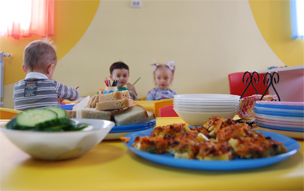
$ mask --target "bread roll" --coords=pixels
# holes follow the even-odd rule
[[[87,104],[86,108],[95,108],[96,107],[96,103],[99,102],[99,95],[94,95],[96,96],[91,97]]]
[[[81,109],[86,108],[88,103],[90,99],[90,96],[88,96],[86,97],[78,103],[74,105],[76,106],[73,107],[73,110]]]
[[[76,111],[76,118],[81,118],[92,119],[96,119],[111,120],[111,112],[107,111],[99,111],[95,109],[91,108],[86,108],[84,109],[80,109]]]
[[[129,99],[131,98],[129,92],[130,91],[120,91],[116,92],[108,94],[103,94],[99,95],[99,102],[110,101],[124,99]]]
[[[104,111],[107,110],[114,110],[121,109],[125,108],[130,107],[133,105],[133,100],[131,99],[123,99],[119,100],[107,101],[102,101],[101,103],[101,101],[96,104],[96,110]]]
[[[67,116],[69,118],[76,118],[76,111],[74,110],[66,110]]]
[[[148,117],[148,118],[147,122],[152,120],[156,118],[154,113],[151,111],[147,111]]]
[[[117,126],[129,125],[136,124],[144,123],[149,121],[149,116],[147,112],[142,106],[136,105],[129,108],[116,112],[113,113],[114,120]]]

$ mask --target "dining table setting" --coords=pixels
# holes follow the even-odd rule
[[[304,102],[281,101],[279,95],[268,95],[264,93],[243,97],[238,95],[224,94],[182,94],[174,95],[174,99],[169,100],[148,102],[144,101],[135,101],[133,106],[124,109],[132,117],[125,117],[129,124],[118,125],[118,121],[114,121],[98,119],[82,119],[77,117],[78,113],[75,118],[69,118],[67,114],[69,110],[74,110],[74,105],[88,105],[80,102],[69,106],[70,109],[60,106],[29,110],[22,112],[5,109],[0,111],[12,114],[0,118],[0,191],[7,191],[16,190],[24,191],[127,190],[248,190],[304,190]],[[159,112],[160,108],[169,106],[177,113],[178,117],[162,117]],[[148,118],[144,120],[131,110],[134,106],[141,109]],[[254,82],[255,71],[250,76],[249,84]],[[139,123],[132,123],[133,119],[137,119]],[[269,76],[273,77],[278,74],[274,73]],[[47,118],[41,122],[40,117]]]
[[[104,140],[98,144],[87,153],[74,159],[53,161],[35,159],[15,146],[3,133],[0,133],[0,155],[1,153],[0,189],[4,191],[9,190],[35,190],[39,191],[48,190],[303,190],[304,186],[304,160],[303,139],[289,139],[284,136],[283,139],[288,139],[291,143],[300,146],[296,151],[287,151],[290,155],[280,161],[276,161],[260,159],[240,159],[239,163],[233,160],[227,161],[199,161],[191,159],[179,159],[168,156],[164,156],[169,163],[164,163],[162,159],[154,158],[149,155],[157,155],[148,153],[148,156],[139,155],[130,149],[127,144],[118,139],[112,139]],[[157,117],[155,126],[162,126],[185,123],[183,119],[179,117]],[[6,120],[1,120],[2,125],[8,122]],[[134,134],[150,130],[139,131]]]

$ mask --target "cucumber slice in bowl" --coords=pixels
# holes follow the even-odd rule
[[[28,130],[39,128],[46,126],[52,126],[57,123],[58,123],[57,113],[54,112],[49,110],[35,109],[30,109],[20,113],[5,126],[9,129]]]
[[[66,111],[58,107],[54,106],[50,106],[42,109],[31,109],[24,111],[20,113],[9,122],[6,126],[7,129],[23,130],[40,131],[48,132],[69,131],[77,131],[82,130],[89,126],[89,124],[83,123],[75,124],[74,121],[67,117]]]
[[[66,111],[59,107],[54,106],[50,106],[50,107],[43,108],[49,110],[50,110],[56,113],[57,113],[58,117],[59,118],[63,118],[67,117],[67,115]]]

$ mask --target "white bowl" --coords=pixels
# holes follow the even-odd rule
[[[227,112],[234,111],[238,112],[239,110],[238,106],[237,108],[197,108],[183,107],[175,106],[172,108],[179,110],[186,111],[201,112]]]
[[[208,100],[213,101],[211,100],[226,101],[230,101],[239,100],[240,98],[240,96],[228,94],[177,94],[179,95],[174,95],[174,99],[179,100],[186,100],[184,101],[191,100],[195,100],[199,101],[204,100]]]
[[[206,105],[195,105],[179,104],[173,104],[175,108],[176,107],[185,108],[189,109],[193,108],[194,109],[215,109],[219,110],[224,109],[238,109],[239,107],[238,103],[237,105],[225,105],[219,106],[221,105],[216,106]]]
[[[3,124],[0,129],[10,141],[14,144],[19,148],[36,159],[47,160],[63,160],[75,158],[80,156],[86,153],[102,141],[114,126],[114,122],[109,121],[105,120],[85,119],[73,119],[75,122],[86,123],[90,124],[90,126],[81,131],[52,132],[28,131],[7,129]]]
[[[237,111],[223,112],[218,111],[214,112],[196,112],[186,111],[175,109],[174,109],[175,111],[188,125],[193,126],[200,126],[204,124],[205,120],[212,118],[213,115],[220,116],[224,118],[233,117],[237,114]]]

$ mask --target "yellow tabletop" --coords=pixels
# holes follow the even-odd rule
[[[303,141],[298,140],[301,147],[299,152],[293,156],[283,161],[273,165],[256,169],[236,171],[219,171],[197,170],[183,169],[164,165],[152,162],[142,158],[136,155],[127,149],[121,141],[104,141],[80,158],[65,161],[53,162],[41,161],[35,160],[17,148],[0,132],[0,154],[1,158],[0,163],[0,191],[16,190],[21,191],[25,190],[36,191],[62,191],[77,190],[81,191],[100,190],[209,190],[304,190],[304,162]],[[184,122],[179,118],[171,117],[173,118],[157,118],[157,125],[164,125]]]

